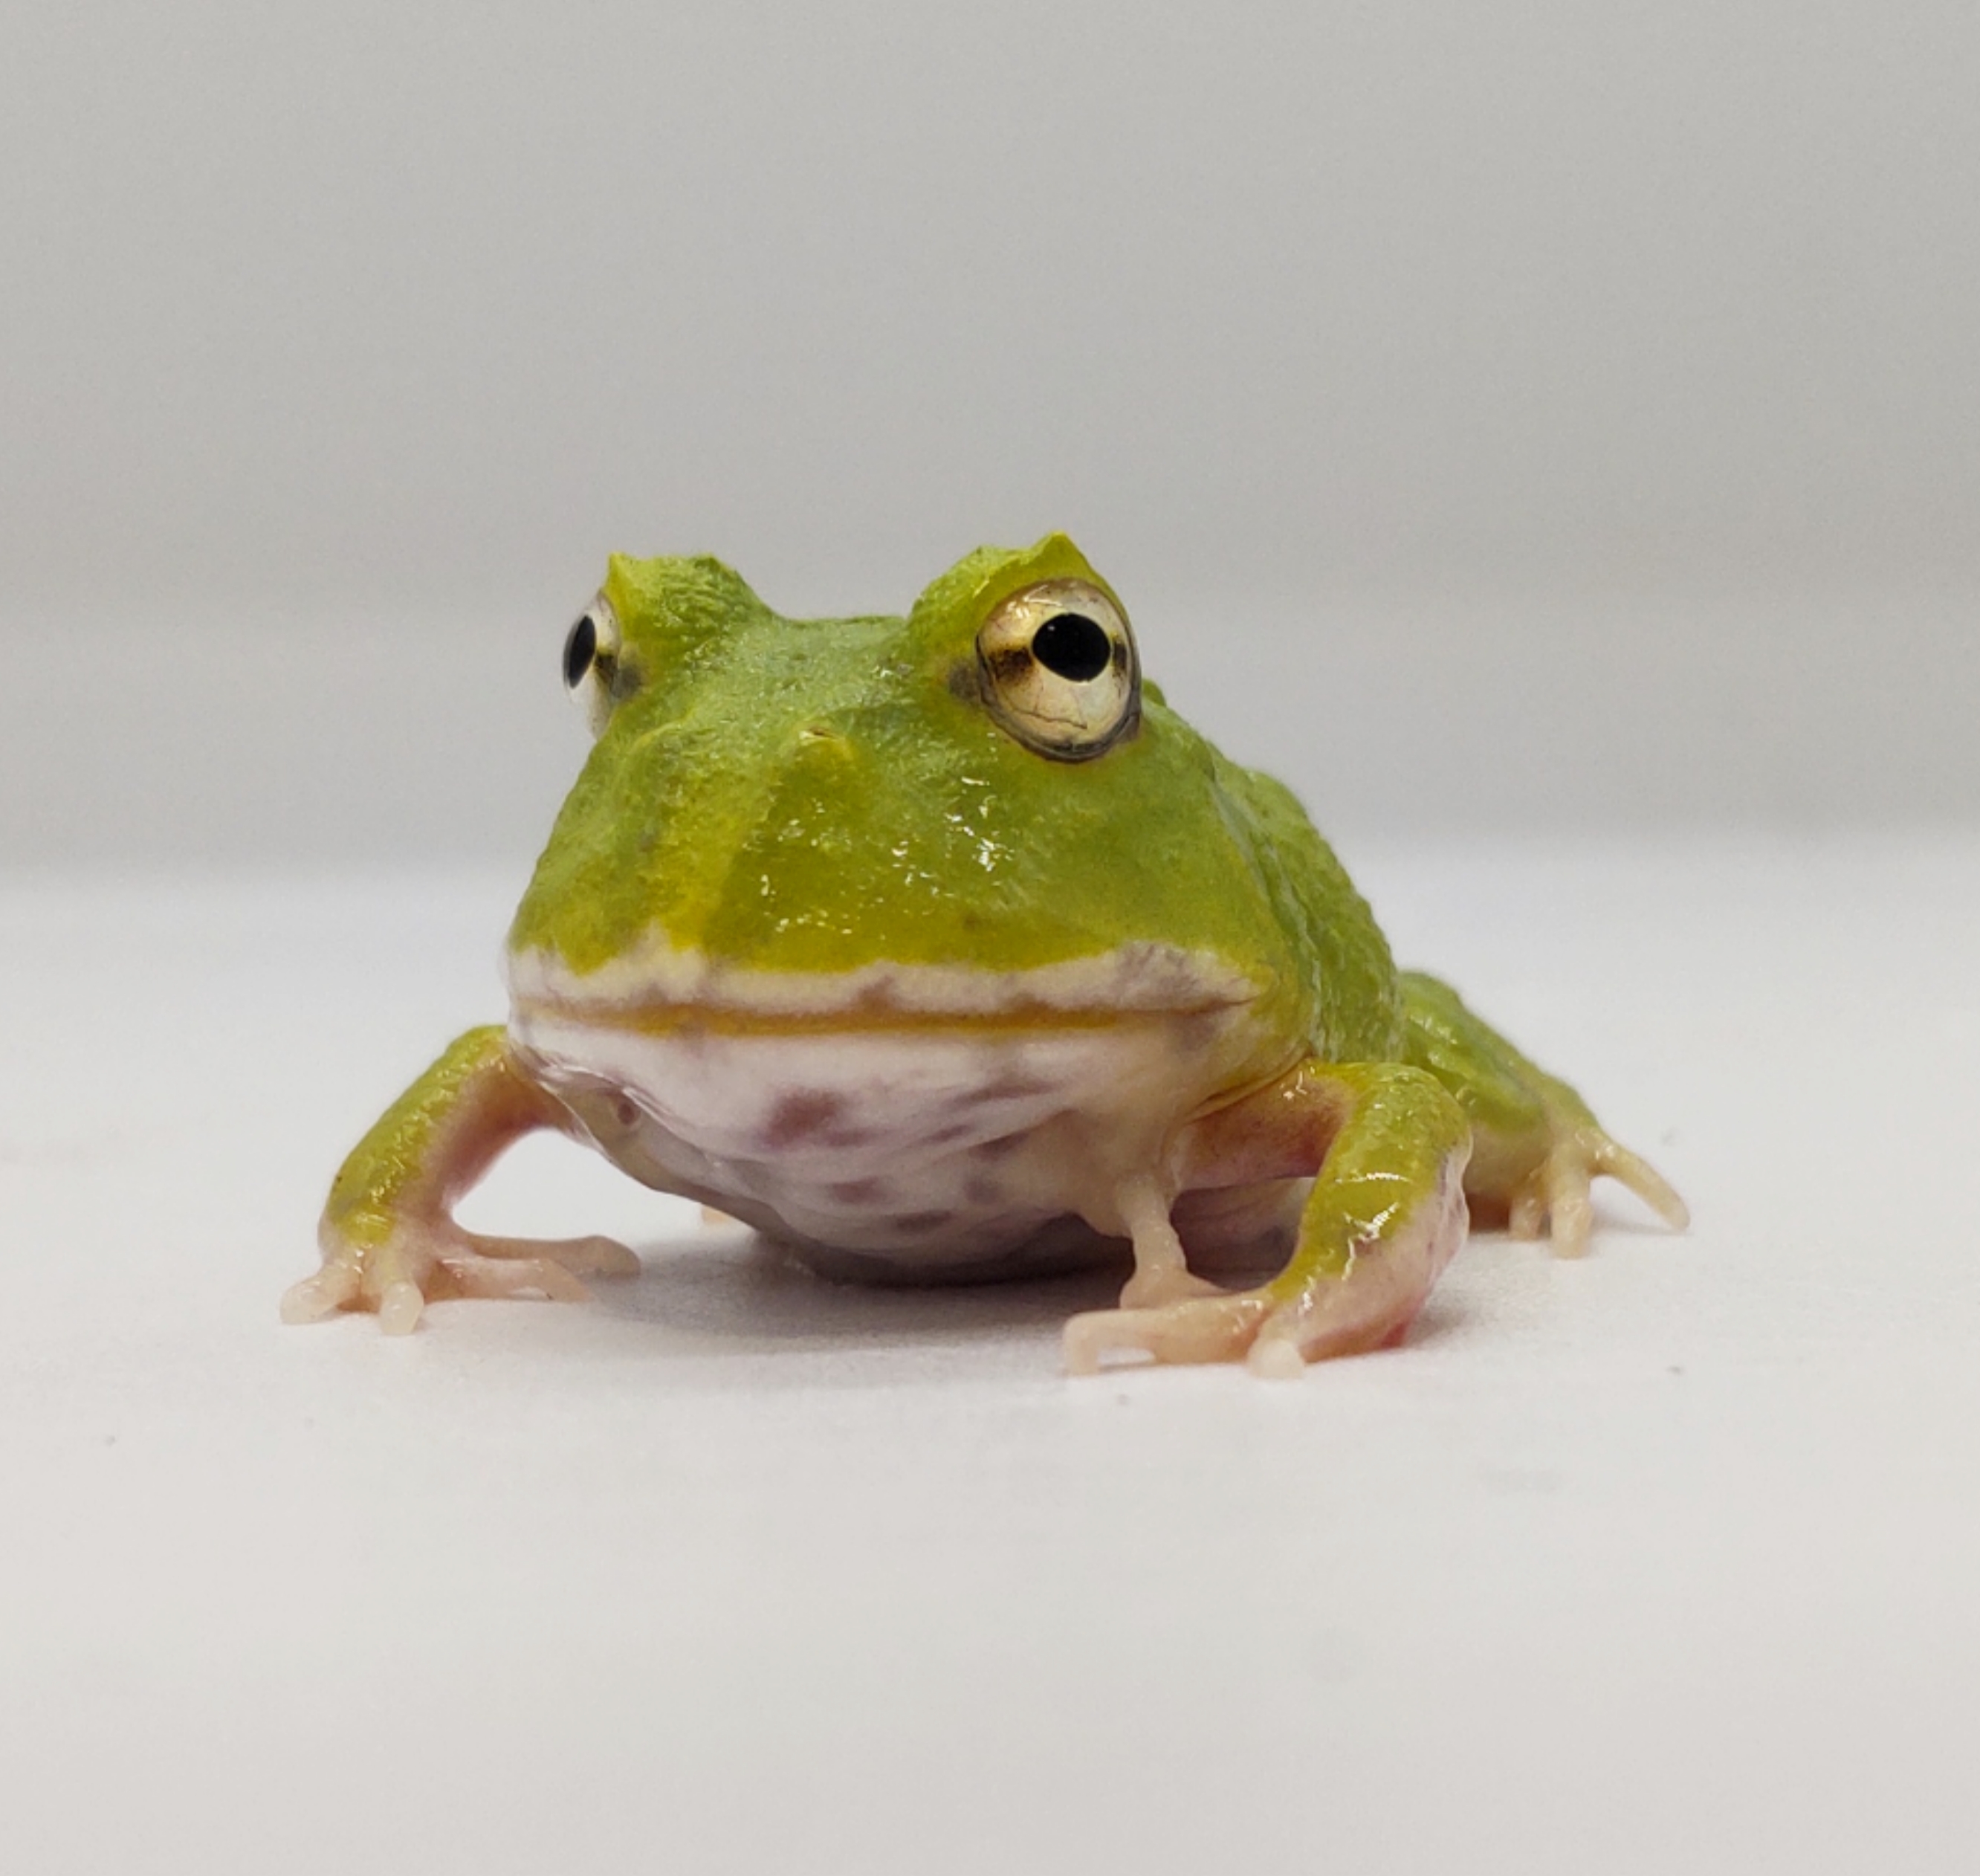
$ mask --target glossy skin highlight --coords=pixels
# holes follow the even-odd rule
[[[509,1139],[545,1126],[586,1139],[638,1178],[732,1210],[837,1274],[991,1275],[1132,1248],[1122,1307],[1068,1325],[1068,1363],[1088,1370],[1122,1353],[1166,1360],[1246,1359],[1263,1374],[1394,1340],[1463,1237],[1468,1200],[1576,1251],[1586,1239],[1590,1179],[1612,1173],[1679,1223],[1683,1207],[1656,1174],[1608,1138],[1571,1089],[1536,1068],[1434,980],[1399,974],[1369,909],[1287,790],[1225,759],[1144,682],[1119,598],[1063,536],[1022,551],[979,550],[932,583],[905,616],[783,619],[716,560],[613,559],[591,625],[573,642],[600,732],[518,909],[508,942],[513,1008],[506,1029],[470,1032],[390,1110],[339,1174],[320,1234],[325,1265],[285,1300],[292,1319],[365,1308],[406,1329],[434,1295],[571,1294],[574,1271],[625,1268],[630,1254],[596,1239],[543,1247],[467,1239],[450,1220],[453,1201]],[[1268,1280],[1226,1293],[1190,1270],[1192,1256],[1271,1242],[1282,1265]]]

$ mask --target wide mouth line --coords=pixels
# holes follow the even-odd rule
[[[762,1031],[1025,1030],[1105,1028],[1144,1019],[1174,1022],[1230,1014],[1255,1004],[1269,986],[1217,958],[1166,946],[1131,945],[1089,957],[1008,969],[876,961],[842,972],[766,970],[726,964],[700,954],[653,943],[593,973],[576,973],[540,951],[510,955],[507,973],[512,1001],[519,1014],[551,1021],[657,1032],[689,1027]]]
[[[520,1018],[631,1033],[665,1034],[687,1029],[740,1034],[910,1034],[1036,1033],[1055,1030],[1098,1030],[1224,1016],[1241,1009],[1251,998],[1211,996],[1191,1003],[1164,1005],[1063,1005],[1028,1000],[995,1008],[948,1009],[902,1005],[866,999],[810,1008],[764,1008],[691,1000],[588,1000],[531,996],[516,998],[514,1010]]]

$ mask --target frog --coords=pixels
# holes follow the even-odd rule
[[[1533,1063],[1437,978],[1399,968],[1370,908],[1290,789],[1223,755],[1147,678],[1122,599],[1069,538],[1056,533],[1025,549],[978,548],[933,580],[903,615],[785,618],[716,558],[610,556],[603,586],[564,636],[562,672],[594,739],[516,911],[503,954],[508,1017],[460,1036],[386,1111],[336,1173],[319,1227],[320,1267],[284,1293],[287,1320],[372,1311],[388,1333],[414,1330],[430,1302],[467,1298],[583,1299],[588,1278],[636,1273],[640,1260],[615,1239],[510,1239],[465,1229],[453,1208],[503,1151],[526,1134],[563,1133],[651,1188],[701,1202],[829,1280],[942,1283],[1039,1276],[1111,1261],[1125,1280],[1115,1307],[1078,1310],[1063,1326],[1063,1363],[1075,1375],[1128,1364],[1231,1362],[1268,1379],[1401,1341],[1476,1217],[1575,1256],[1590,1242],[1593,1180],[1613,1178],[1679,1230],[1686,1209],[1663,1176],[1608,1134],[1573,1088]]]

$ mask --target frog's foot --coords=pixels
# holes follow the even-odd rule
[[[1144,1356],[1156,1363],[1198,1364],[1242,1360],[1255,1376],[1271,1379],[1297,1378],[1309,1362],[1368,1351],[1395,1343],[1406,1332],[1423,1301],[1423,1293],[1356,1297],[1350,1309],[1329,1308],[1347,1301],[1338,1279],[1328,1279],[1314,1290],[1287,1298],[1276,1285],[1176,1302],[1155,1307],[1089,1312],[1072,1317],[1064,1330],[1063,1350],[1067,1371],[1074,1375],[1097,1374],[1111,1357]]]
[[[1141,1356],[1158,1363],[1196,1363],[1243,1360],[1254,1376],[1276,1379],[1297,1377],[1307,1363],[1369,1351],[1398,1342],[1416,1317],[1437,1276],[1463,1240],[1469,1219],[1461,1181],[1462,1146],[1454,1150],[1429,1190],[1400,1215],[1384,1219],[1377,1233],[1361,1237],[1340,1263],[1298,1257],[1274,1281],[1251,1290],[1077,1315],[1065,1326],[1063,1354],[1070,1373],[1097,1373],[1111,1357]],[[1332,1209],[1324,1193],[1316,1209],[1324,1214]]]
[[[1376,1310],[1331,1310],[1326,1305],[1344,1300],[1338,1280],[1329,1280],[1323,1289],[1287,1300],[1275,1286],[1144,1308],[1088,1312],[1073,1317],[1065,1327],[1063,1347],[1066,1370],[1072,1375],[1095,1375],[1116,1355],[1144,1356],[1157,1363],[1200,1364],[1244,1360],[1252,1373],[1264,1379],[1297,1378],[1308,1363],[1393,1345],[1405,1333],[1424,1300],[1422,1293],[1387,1297]]]
[[[1592,1121],[1562,1130],[1553,1141],[1544,1158],[1514,1186],[1507,1200],[1507,1227],[1511,1237],[1536,1240],[1547,1227],[1555,1255],[1574,1258],[1586,1253],[1593,1220],[1590,1189],[1594,1177],[1606,1174],[1636,1194],[1674,1230],[1683,1230],[1689,1220],[1687,1206],[1673,1188],[1642,1157],[1623,1147]]]
[[[1081,1313],[1067,1322],[1063,1336],[1064,1360],[1069,1374],[1097,1374],[1111,1356],[1143,1355],[1157,1363],[1202,1363],[1234,1360],[1244,1356],[1275,1307],[1271,1298],[1262,1289],[1240,1293],[1194,1297],[1150,1307],[1126,1306],[1115,1310]]]
[[[472,1234],[443,1218],[402,1229],[376,1249],[360,1249],[330,1229],[324,1233],[324,1264],[318,1272],[291,1287],[281,1300],[281,1319],[291,1323],[317,1321],[340,1311],[374,1311],[384,1333],[401,1335],[414,1329],[427,1302],[465,1298],[511,1298],[532,1295],[559,1301],[584,1301],[589,1294],[579,1275],[635,1275],[641,1267],[633,1253],[615,1240],[598,1236],[558,1241],[515,1239]]]

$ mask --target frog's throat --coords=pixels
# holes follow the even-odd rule
[[[596,971],[580,974],[541,947],[510,952],[507,961],[509,988],[515,1008],[616,1027],[657,1031],[687,1023],[716,1028],[793,1030],[1102,1025],[1135,1016],[1231,1014],[1257,1001],[1265,986],[1214,955],[1158,943],[1132,942],[1092,956],[1014,970],[968,965],[905,964],[881,960],[841,973],[763,970],[728,963],[649,938],[632,952]]]

